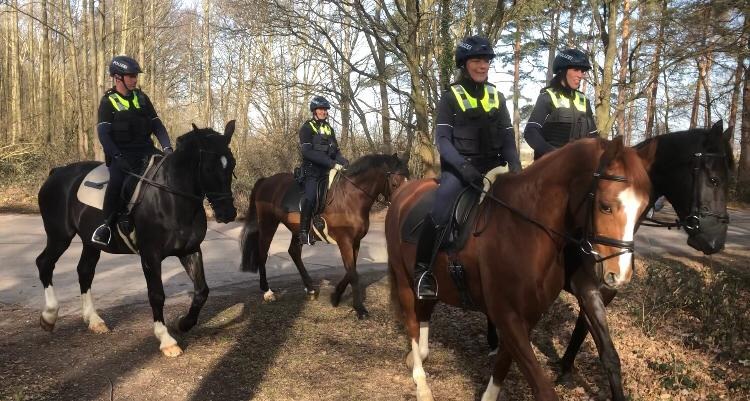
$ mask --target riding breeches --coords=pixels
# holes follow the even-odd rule
[[[325,179],[325,177],[311,176],[306,176],[304,180],[303,187],[304,193],[304,197],[314,208],[317,200],[317,192],[319,183],[321,179]]]
[[[127,173],[123,171],[117,161],[112,160],[108,167],[110,177],[107,185],[103,205],[103,213],[106,219],[112,219],[115,213],[120,211],[123,201],[122,193],[123,185],[127,177]],[[141,173],[146,156],[139,154],[129,154],[122,156],[126,158],[136,173]]]
[[[447,170],[442,170],[440,178],[440,183],[436,191],[435,199],[431,213],[434,223],[439,226],[446,225],[449,221],[453,206],[464,186],[460,178],[452,172]]]

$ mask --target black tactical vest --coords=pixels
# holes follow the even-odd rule
[[[317,122],[311,119],[308,123],[313,131],[312,140],[312,145],[314,150],[324,152],[331,158],[335,157],[338,150],[336,142],[332,140],[333,136],[333,130],[326,121]]]
[[[133,99],[129,101],[116,92],[113,92],[107,95],[115,110],[112,126],[111,134],[114,141],[118,148],[124,151],[131,150],[138,150],[153,147],[153,143],[150,137],[151,131],[149,118],[142,106],[143,101],[139,91],[133,91]]]
[[[588,136],[589,132],[594,131],[596,127],[592,126],[593,122],[587,114],[587,99],[580,91],[573,91],[574,95],[573,99],[568,98],[551,88],[547,88],[546,91],[551,97],[554,109],[547,119],[542,127],[542,135],[546,142],[557,148],[561,147],[569,142]]]
[[[460,108],[456,113],[453,134],[453,144],[457,151],[464,157],[481,159],[486,158],[496,158],[502,147],[502,135],[498,126],[500,118],[499,106],[504,100],[503,96],[496,89],[493,85],[486,84],[484,88],[484,95],[480,101],[468,94],[462,85],[457,84],[450,87]]]

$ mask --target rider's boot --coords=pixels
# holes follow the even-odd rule
[[[437,300],[437,283],[432,271],[432,260],[435,247],[435,241],[438,233],[443,227],[435,225],[430,214],[428,214],[422,223],[423,227],[418,240],[416,254],[416,261],[414,269],[415,289],[417,299],[424,300]]]
[[[298,235],[300,244],[305,245],[313,245],[315,241],[313,236],[310,233],[310,223],[312,218],[313,208],[312,202],[309,202],[307,199],[303,198],[301,207],[300,228]]]

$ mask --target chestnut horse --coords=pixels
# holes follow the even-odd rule
[[[352,287],[353,305],[360,319],[367,316],[369,312],[365,308],[356,270],[356,262],[361,240],[368,233],[370,209],[381,195],[387,203],[392,193],[409,177],[408,167],[404,161],[393,155],[374,154],[364,156],[353,163],[333,185],[328,191],[325,209],[322,215],[327,224],[327,235],[335,241],[339,248],[346,272],[331,295],[331,303],[337,307],[342,295],[351,282]],[[266,279],[266,263],[271,242],[280,222],[293,233],[288,251],[300,274],[308,295],[316,298],[318,291],[312,286],[312,281],[302,261],[300,244],[297,235],[300,219],[299,211],[288,212],[282,206],[285,195],[291,186],[297,186],[291,173],[281,173],[257,181],[251,193],[249,209],[241,237],[242,260],[241,270],[260,273],[260,286],[266,300],[275,299]]]
[[[530,341],[530,332],[561,291],[566,280],[561,250],[572,241],[587,251],[596,261],[599,279],[614,285],[628,281],[632,273],[633,234],[636,222],[648,203],[650,184],[646,170],[652,160],[655,147],[647,147],[640,153],[623,146],[619,138],[612,142],[600,139],[585,139],[569,144],[537,162],[521,173],[500,176],[492,186],[474,221],[474,233],[457,255],[465,269],[466,287],[474,305],[495,323],[504,340],[482,401],[495,400],[512,361],[517,361],[537,400],[558,400],[552,384],[534,355]],[[401,240],[401,226],[411,209],[423,195],[437,186],[435,180],[421,180],[408,183],[394,197],[386,218],[386,230],[392,298],[406,326],[412,347],[406,362],[411,362],[418,400],[433,400],[422,364],[428,354],[429,319],[436,302],[417,301],[413,289],[413,267],[415,260],[415,246]],[[439,288],[439,300],[452,305],[463,306],[462,298],[448,272],[448,256],[442,252],[437,255],[433,269]]]

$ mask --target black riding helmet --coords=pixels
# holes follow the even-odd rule
[[[310,103],[310,111],[313,112],[317,109],[321,108],[327,110],[331,108],[329,101],[325,98],[321,96],[314,96]]]
[[[116,56],[110,61],[109,70],[110,76],[116,75],[138,74],[143,72],[140,66],[136,60],[127,56],[122,55]]]
[[[466,61],[472,58],[487,57],[491,60],[496,56],[492,46],[489,41],[489,40],[481,36],[475,35],[474,36],[466,37],[457,45],[455,53],[455,59],[456,67],[464,67]]]
[[[591,65],[586,54],[578,49],[566,49],[557,54],[553,62],[553,73],[557,74],[570,68],[579,68],[585,71],[591,70]]]

